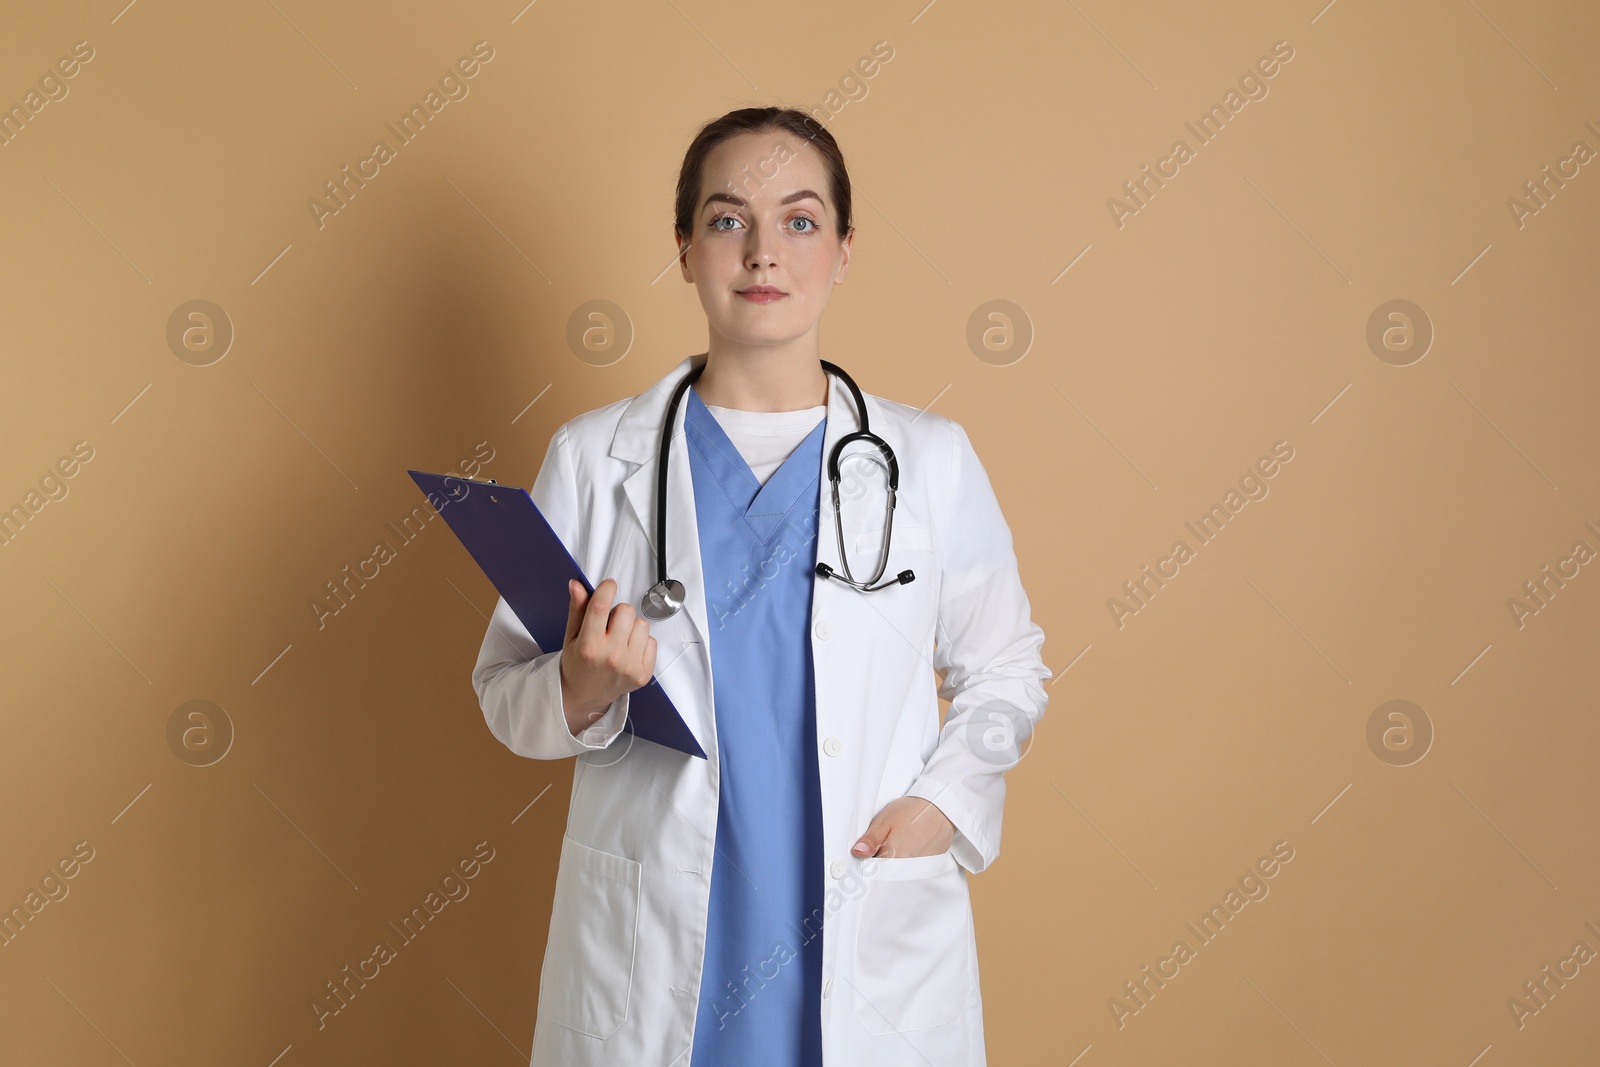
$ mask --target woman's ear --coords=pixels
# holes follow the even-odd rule
[[[692,246],[692,241],[685,238],[675,230],[674,238],[678,246],[678,260],[685,281],[693,283],[694,279],[688,256],[689,250]]]

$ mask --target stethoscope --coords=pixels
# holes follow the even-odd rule
[[[842,576],[826,563],[818,562],[814,571],[818,577],[836,579],[864,593],[913,581],[915,576],[911,570],[904,570],[892,579],[878,583],[887,565],[898,480],[898,465],[894,452],[884,440],[870,432],[864,399],[857,385],[843,369],[826,360],[820,360],[822,367],[844,381],[853,395],[862,428],[840,438],[830,454],[828,466],[839,554],[844,570]],[[864,582],[854,579],[845,547],[839,490],[841,450],[848,444],[857,440],[869,441],[882,453],[888,481],[884,533],[876,569],[871,577]],[[685,586],[666,574],[666,508],[668,459],[675,415],[683,394],[704,369],[706,361],[701,361],[680,380],[669,401],[658,456],[656,509],[657,583],[646,592],[640,607],[643,616],[654,621],[664,620],[676,614],[685,602]]]

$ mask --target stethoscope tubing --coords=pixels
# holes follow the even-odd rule
[[[844,570],[842,575],[824,563],[818,562],[815,572],[819,577],[836,579],[862,591],[870,591],[915,580],[911,570],[902,571],[892,580],[876,585],[887,565],[899,471],[897,459],[889,444],[870,431],[869,417],[863,395],[853,379],[839,366],[826,360],[819,360],[821,366],[844,382],[851,391],[858,414],[860,429],[840,437],[830,453],[828,467],[840,560]],[[888,478],[884,539],[881,546],[876,571],[866,582],[856,581],[851,573],[844,543],[841,503],[839,497],[840,457],[845,446],[859,440],[873,444],[884,457]],[[682,605],[685,596],[682,583],[667,577],[666,554],[666,499],[668,479],[668,460],[675,417],[683,394],[705,369],[706,361],[701,361],[680,379],[671,395],[663,424],[658,452],[655,510],[656,519],[657,582],[647,594],[641,609],[647,618],[658,620],[672,617]]]

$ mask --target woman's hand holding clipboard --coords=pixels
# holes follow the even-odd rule
[[[571,600],[560,665],[563,712],[569,730],[575,737],[603,715],[616,699],[649,683],[653,676],[657,646],[656,638],[649,636],[649,622],[628,603],[613,604],[617,590],[616,580],[607,577],[590,592],[585,591],[582,583],[574,579],[567,582]]]

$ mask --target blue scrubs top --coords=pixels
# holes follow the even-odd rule
[[[820,995],[824,870],[811,646],[808,635],[816,553],[817,511],[825,417],[762,485],[693,388],[689,390],[685,419],[708,615],[720,788],[705,954],[690,1067],[821,1067]]]

